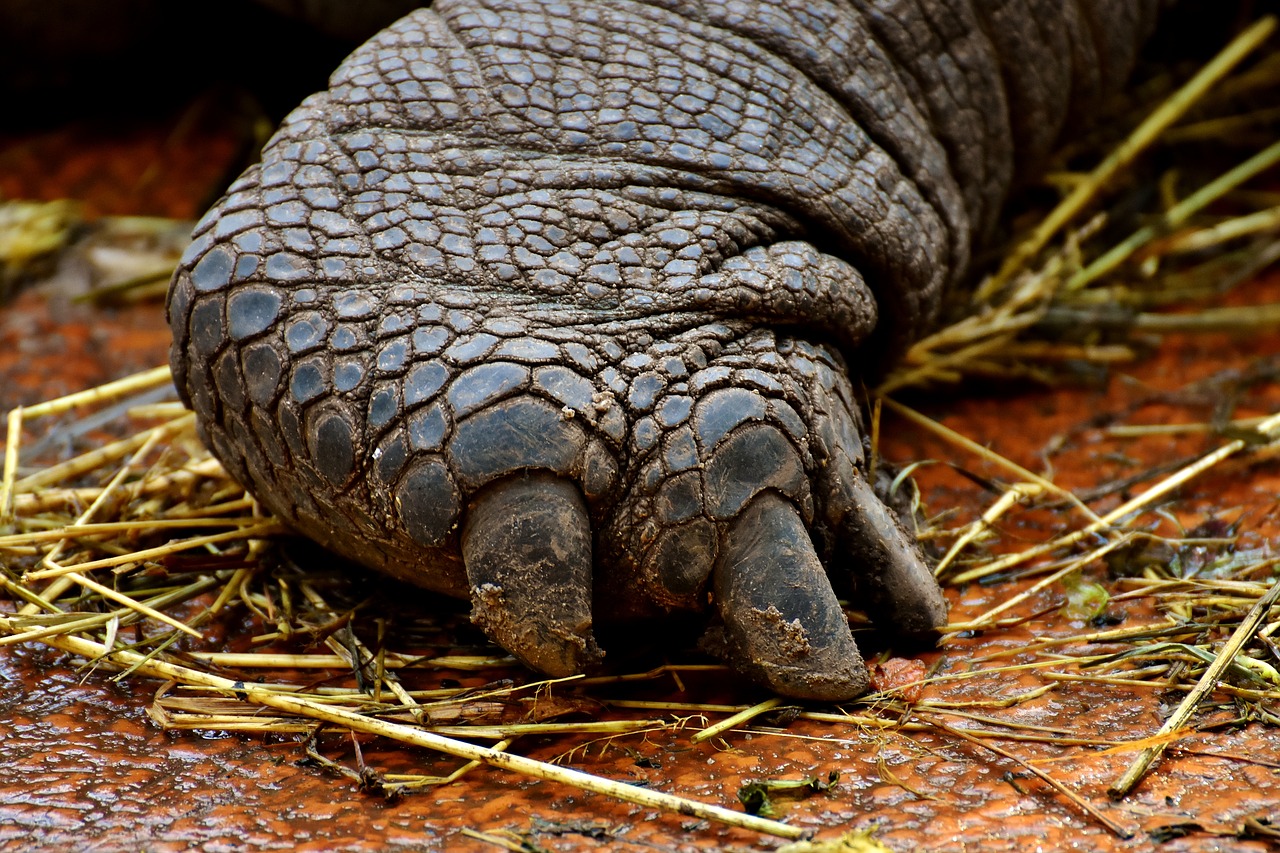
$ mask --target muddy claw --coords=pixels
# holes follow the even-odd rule
[[[773,492],[759,495],[730,525],[713,572],[715,603],[724,626],[725,658],[731,666],[754,680],[782,694],[798,698],[835,701],[853,698],[864,691],[869,677],[845,617],[816,554],[802,519],[792,504]]]
[[[550,474],[530,474],[500,481],[482,490],[470,504],[462,536],[462,551],[473,602],[472,621],[479,625],[490,637],[530,667],[551,676],[562,677],[579,673],[602,658],[591,631],[592,552],[590,523],[582,496],[575,486]]]

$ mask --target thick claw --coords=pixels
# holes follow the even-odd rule
[[[714,571],[715,602],[724,625],[725,655],[731,666],[778,693],[797,698],[836,701],[853,698],[865,690],[869,677],[844,615],[815,552],[802,519],[793,505],[775,493],[767,492],[755,498],[729,526]]]
[[[530,667],[551,676],[562,677],[579,673],[602,658],[591,631],[592,548],[590,520],[581,494],[573,484],[549,474],[531,474],[501,481],[481,491],[469,507],[462,535],[462,551],[472,597],[472,619],[494,640]]]
[[[936,641],[939,628],[946,624],[948,608],[938,583],[919,555],[918,549],[898,523],[893,513],[875,494],[864,479],[854,476],[845,485],[845,497],[851,510],[845,514],[841,529],[844,549],[853,569],[862,605],[874,616],[876,625],[884,630],[913,641]]]

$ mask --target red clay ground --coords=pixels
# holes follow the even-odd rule
[[[460,781],[390,804],[316,768],[297,765],[303,750],[294,739],[162,732],[146,715],[158,683],[138,680],[115,684],[107,675],[78,669],[82,661],[39,647],[2,647],[0,662],[0,850],[495,850],[461,832],[514,833],[526,850],[616,850],[772,849],[778,840],[665,815],[482,767]],[[870,828],[894,850],[1265,850],[1265,843],[1225,837],[1249,817],[1280,821],[1280,731],[1258,724],[1217,728],[1190,738],[1165,757],[1129,798],[1111,804],[1105,790],[1133,757],[1092,748],[1003,741],[1002,747],[1050,772],[1135,836],[1123,841],[1016,765],[942,731],[878,734],[847,725],[797,720],[776,733],[732,733],[721,743],[690,746],[687,732],[620,739],[610,748],[573,756],[572,767],[729,807],[744,781],[841,773],[836,788],[788,806],[783,818],[830,840],[851,829]],[[1140,444],[1107,438],[1098,426],[1109,414],[1129,423],[1206,419],[1217,391],[1190,401],[1141,402],[1217,372],[1276,366],[1280,341],[1272,335],[1246,340],[1215,337],[1170,342],[1157,358],[1117,373],[1105,388],[1032,391],[917,403],[930,414],[1035,471],[1051,465],[1057,482],[1077,489],[1213,446],[1210,439],[1144,439]],[[170,179],[165,151],[171,127],[159,124],[89,147],[85,131],[0,141],[0,193],[10,197],[81,197],[97,212],[192,216],[225,170],[232,146],[188,138]],[[0,310],[0,409],[48,398],[163,362],[167,337],[158,303],[114,311],[56,304],[30,293]],[[987,715],[1089,737],[1133,740],[1153,733],[1182,694],[1081,684]],[[1232,521],[1243,513],[1250,542],[1275,539],[1280,470],[1273,462],[1210,475],[1184,491],[1174,511],[1188,526],[1214,514]],[[1039,637],[1079,634],[1083,628],[1054,609],[1061,593],[1049,590],[1016,612],[1048,611],[1020,627],[953,642],[918,659],[944,673],[965,671],[979,659]],[[977,516],[992,498],[943,465],[931,465],[918,478],[931,510],[956,507],[964,519]],[[923,698],[987,702],[1025,692],[1046,683],[1033,671],[932,685]],[[950,460],[988,478],[1001,475],[915,428],[894,423],[883,444],[889,458]],[[449,772],[455,761],[365,739],[364,760],[383,771]],[[690,679],[681,693],[669,681],[648,692],[670,701],[752,703],[764,698],[752,689]],[[949,590],[955,621],[973,618],[1021,587],[1008,583]],[[1280,411],[1280,388],[1267,381],[1243,393],[1241,415]],[[518,745],[525,754],[551,759],[583,741],[565,738]],[[1144,601],[1117,606],[1127,627],[1159,618]],[[326,754],[351,762],[348,745],[337,738],[323,743]],[[1189,834],[1158,843],[1148,832],[1179,824]],[[1253,290],[1280,291],[1275,277]]]

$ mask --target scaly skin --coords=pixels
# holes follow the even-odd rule
[[[654,620],[709,609],[714,644],[731,666],[786,696],[834,700],[857,696],[868,677],[830,583],[853,582],[860,604],[888,629],[922,638],[945,621],[945,603],[911,537],[866,481],[860,399],[848,375],[879,371],[933,320],[942,292],[964,272],[971,243],[986,233],[1015,174],[1044,155],[1068,123],[1123,76],[1153,13],[1153,1],[943,3],[930,1],[443,0],[378,34],[334,73],[329,90],[306,100],[198,228],[170,291],[174,375],[210,446],[237,479],[295,528],[341,554],[435,591],[472,598],[474,619],[501,645],[550,676],[578,672],[598,660],[592,618]]]

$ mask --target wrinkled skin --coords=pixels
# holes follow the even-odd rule
[[[789,0],[785,2],[633,0],[443,0],[376,35],[288,118],[263,155],[201,223],[170,291],[174,375],[209,444],[235,477],[297,529],[341,554],[434,591],[471,598],[475,622],[525,663],[554,677],[579,672],[600,660],[592,620],[642,620],[651,632],[669,615],[707,613],[709,643],[737,670],[785,696],[839,701],[864,691],[868,677],[831,584],[853,593],[881,627],[909,638],[929,637],[946,619],[946,605],[911,536],[867,481],[858,375],[878,372],[933,320],[942,292],[959,278],[1017,174],[1040,159],[1092,100],[1121,81],[1154,11],[1146,1],[941,3],[928,0]]]

